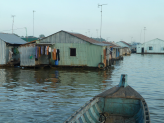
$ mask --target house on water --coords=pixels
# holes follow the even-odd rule
[[[164,54],[164,40],[162,40],[157,38],[152,40],[151,40],[142,44],[137,45],[137,53],[140,54],[140,53],[145,54]]]
[[[78,33],[68,32],[63,30],[46,37],[41,39],[34,44],[26,44],[21,46],[21,66],[29,66],[44,65],[48,65],[69,66],[81,66],[94,67],[98,67],[100,63],[106,66],[109,61],[106,60],[107,55],[107,46],[109,46],[109,44],[105,44],[101,42],[99,42],[93,39]],[[39,53],[38,51],[39,48]]]
[[[19,64],[20,62],[19,46],[22,44],[24,44],[27,42],[21,39],[21,38],[14,34],[0,33],[0,66],[8,65],[12,65]]]
[[[118,45],[122,47],[122,51],[123,55],[130,55],[131,53],[131,45],[127,43],[124,41],[120,41],[115,43],[119,44]]]
[[[114,42],[104,42],[102,43],[110,45],[106,47],[111,50],[110,51],[110,52],[107,53],[110,54],[109,59],[109,61],[113,60],[117,60],[121,58],[122,56],[122,48],[117,44],[112,43]]]

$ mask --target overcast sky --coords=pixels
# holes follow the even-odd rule
[[[101,34],[103,38],[116,42],[122,40],[128,42],[134,41],[144,43],[144,27],[146,27],[145,36],[145,42],[157,38],[164,39],[164,0],[0,0],[0,32],[12,33],[12,24],[13,20],[12,15],[15,15],[14,20],[14,33],[15,33],[21,36],[26,36],[25,26],[27,29],[27,35],[32,37],[33,33],[33,9],[34,11],[34,36],[38,37],[41,33],[47,36],[57,32],[61,30],[77,32],[86,35],[90,37],[100,37],[101,7],[98,8],[98,4],[107,4],[102,7],[102,29]]]

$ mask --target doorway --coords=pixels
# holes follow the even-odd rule
[[[144,47],[142,47],[141,53],[144,53]]]

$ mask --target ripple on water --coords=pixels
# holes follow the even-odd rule
[[[162,123],[164,120],[164,88],[163,90],[164,84],[163,82],[164,78],[163,73],[164,67],[163,63],[164,59],[164,55],[147,55],[133,54],[130,56],[124,56],[124,60],[116,61],[114,66],[105,71],[90,70],[68,69],[63,70],[45,69],[23,69],[25,70],[14,68],[0,69],[0,121],[5,122],[62,122],[66,120],[69,116],[82,106],[88,101],[96,95],[118,84],[120,79],[120,75],[124,73],[128,75],[128,83],[143,96],[146,100],[149,107],[150,114],[152,123],[155,122]]]

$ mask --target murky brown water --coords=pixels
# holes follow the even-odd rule
[[[105,71],[92,70],[70,69],[57,69],[35,69],[5,68],[0,68],[0,122],[20,123],[25,122],[40,122],[48,123],[57,122],[61,123],[65,121],[69,116],[82,106],[89,100],[94,96],[118,84],[121,74],[124,73],[128,74],[128,83],[143,96],[146,100],[148,104],[150,112],[150,116],[152,123],[157,122],[164,122],[164,64],[164,55],[146,55],[134,54],[130,56],[125,56],[123,61],[117,61],[115,66]]]

